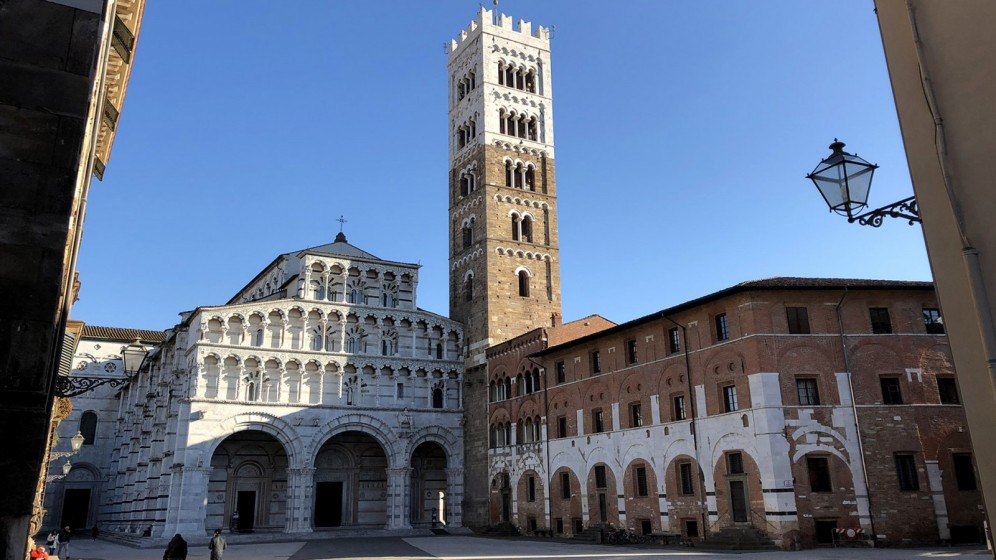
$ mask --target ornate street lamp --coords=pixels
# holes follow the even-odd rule
[[[71,439],[70,437],[71,448],[74,453],[79,451],[85,441],[85,438],[79,430]]]
[[[122,369],[124,376],[109,377],[99,376],[82,376],[60,375],[56,377],[56,395],[64,397],[78,396],[101,385],[107,384],[113,387],[121,386],[136,377],[148,352],[138,337],[133,342],[123,348],[121,352],[122,358]]]
[[[878,166],[870,163],[854,154],[843,151],[845,144],[836,139],[829,147],[833,152],[826,158],[810,173],[806,177],[812,180],[829,207],[831,211],[847,217],[849,223],[857,222],[862,225],[877,227],[882,225],[884,217],[902,218],[908,220],[910,225],[921,222],[916,199],[911,197],[880,208],[859,214],[862,209],[866,208],[873,175]]]

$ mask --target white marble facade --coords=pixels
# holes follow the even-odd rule
[[[341,233],[333,243],[279,256],[225,305],[199,308],[187,313],[149,358],[138,379],[104,402],[117,427],[103,470],[104,486],[96,519],[103,530],[143,533],[151,528],[151,536],[200,535],[220,527],[254,531],[305,532],[343,527],[403,529],[429,524],[435,518],[451,527],[461,526],[462,476],[462,330],[460,324],[416,307],[418,265],[381,260],[347,243]]]

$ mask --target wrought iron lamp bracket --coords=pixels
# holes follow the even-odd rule
[[[128,377],[98,377],[66,376],[60,375],[56,377],[56,395],[63,397],[72,397],[80,395],[89,391],[99,386],[107,384],[113,387],[118,387],[123,385],[130,380]]]
[[[848,218],[849,223],[858,222],[859,224],[874,227],[880,227],[885,217],[907,219],[910,226],[916,223],[921,223],[918,205],[915,196],[910,197],[883,207],[855,216]]]

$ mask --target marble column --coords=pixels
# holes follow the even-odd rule
[[[464,469],[460,468],[446,468],[447,480],[446,505],[446,523],[448,528],[462,527],[462,504],[464,496]]]
[[[412,468],[406,467],[400,468],[390,468],[386,469],[388,480],[387,507],[387,529],[407,529],[411,528],[407,505],[410,499],[411,490],[410,485]]]
[[[312,490],[314,486],[314,476],[316,469],[312,468],[287,468],[288,480],[288,491],[287,522],[286,529],[288,533],[307,533],[312,532]]]

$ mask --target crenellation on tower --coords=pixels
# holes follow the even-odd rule
[[[492,33],[510,37],[524,44],[536,46],[540,43],[549,43],[550,37],[550,29],[543,26],[537,26],[534,30],[531,22],[520,19],[515,26],[512,16],[500,14],[498,18],[498,24],[494,25],[494,12],[482,7],[473,21],[454,39],[450,43],[450,57],[466,46],[467,42],[478,36],[481,29],[490,28]]]

